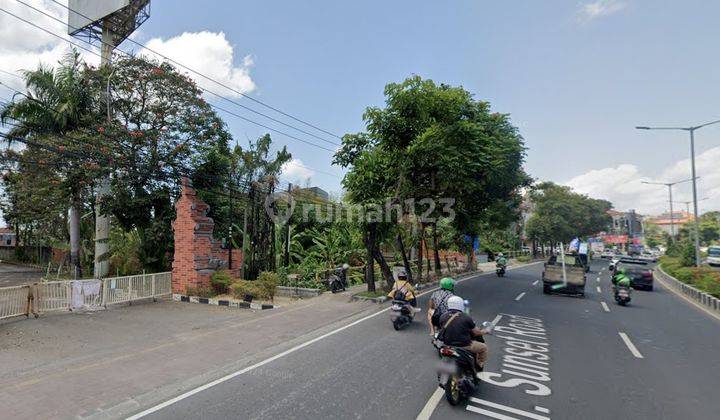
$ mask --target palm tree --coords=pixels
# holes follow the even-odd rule
[[[75,130],[90,126],[97,117],[98,113],[93,111],[94,105],[94,97],[91,86],[85,76],[85,65],[81,60],[77,51],[73,50],[62,59],[55,70],[41,65],[37,70],[23,72],[27,91],[19,100],[7,104],[0,112],[0,121],[4,126],[13,121],[7,134],[9,143],[13,138],[32,139],[40,143],[44,142],[63,143],[62,138]],[[80,222],[83,187],[76,182],[67,182],[66,188],[69,201],[69,229],[71,256],[71,263],[78,275],[82,274],[80,259]],[[64,159],[63,155],[54,157]]]

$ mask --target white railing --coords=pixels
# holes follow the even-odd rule
[[[153,298],[171,293],[171,272],[110,278],[103,279],[103,287],[102,304],[105,306],[111,304],[127,302],[140,299]]]
[[[0,319],[23,315],[26,315],[26,311],[28,299],[29,286],[16,286],[10,287],[0,288]]]
[[[129,302],[142,299],[155,298],[171,294],[172,285],[170,272],[158,273],[101,279],[100,294],[82,296],[84,306],[89,307],[105,306],[120,303]],[[38,284],[34,298],[39,312],[66,311],[72,307],[73,287],[73,281],[46,281]],[[0,319],[23,315],[27,315],[28,295],[31,285],[0,288]]]

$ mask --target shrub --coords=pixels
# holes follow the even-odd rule
[[[247,295],[251,296],[255,299],[268,300],[272,300],[274,296],[278,280],[277,274],[270,272],[261,272],[257,280],[252,281],[244,280],[237,280],[230,285],[231,292],[235,298],[242,299]]]
[[[518,257],[515,259],[519,262],[526,263],[532,261],[532,259],[533,259],[531,255],[523,255]]]
[[[214,288],[210,286],[202,286],[197,288],[191,287],[187,287],[186,292],[187,296],[195,296],[205,298],[210,298],[215,296],[218,294]]]
[[[230,274],[224,271],[216,271],[211,277],[211,283],[215,290],[219,293],[227,293],[230,286],[233,282],[233,279]]]

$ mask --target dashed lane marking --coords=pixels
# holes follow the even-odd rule
[[[610,312],[610,310],[606,302],[601,302],[601,304],[605,312]]]
[[[602,293],[600,286],[597,286],[596,288],[598,293]]]
[[[519,294],[515,299],[517,301],[518,301],[523,298],[523,296],[527,293],[523,292]]]
[[[539,280],[535,280],[532,284],[534,286],[538,284]]]
[[[627,334],[623,332],[619,332],[620,337],[633,355],[635,357],[640,359],[644,358],[643,356],[631,341]]]
[[[438,387],[427,402],[420,413],[417,416],[416,420],[426,420],[430,419],[433,412],[437,405],[438,405],[444,394],[444,390]]]

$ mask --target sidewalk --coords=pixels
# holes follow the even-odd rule
[[[118,418],[135,411],[139,408],[171,397],[183,390],[209,381],[230,370],[234,370],[292,347],[303,335],[332,328],[334,324],[350,318],[356,318],[378,309],[376,304],[351,302],[350,291],[333,295],[328,294],[268,311],[252,311],[168,301],[113,308],[99,312],[47,315],[35,320],[0,323],[0,404],[4,418],[22,419],[49,418]]]

